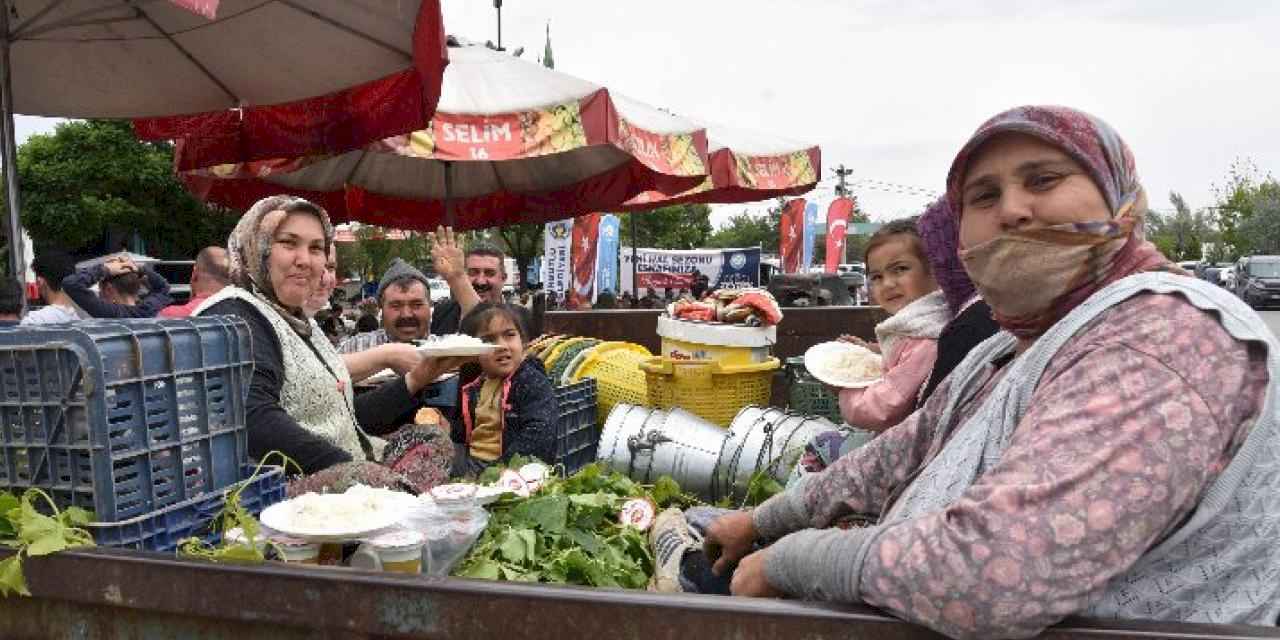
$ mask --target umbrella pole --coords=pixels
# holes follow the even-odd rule
[[[0,149],[3,159],[8,208],[5,229],[8,241],[8,267],[10,277],[17,279],[19,283],[25,285],[25,264],[22,253],[23,243],[19,214],[20,210],[20,197],[16,169],[16,152],[14,112],[12,92],[9,29],[9,0],[0,0],[0,107],[3,129]]]
[[[635,212],[629,214],[632,244],[631,251],[631,267],[633,283],[632,293],[638,307],[638,291],[637,268],[637,245],[638,241],[635,218]]]
[[[452,227],[456,225],[456,212],[453,200],[453,163],[450,161],[443,161],[445,194],[445,226]]]

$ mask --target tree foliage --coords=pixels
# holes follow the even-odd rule
[[[52,134],[33,135],[19,148],[17,166],[21,188],[22,222],[37,247],[56,246],[82,253],[115,250],[119,246],[106,246],[108,236],[126,236],[136,231],[141,236],[147,252],[158,257],[192,257],[204,246],[224,244],[240,213],[204,205],[185,191],[172,172],[173,151],[170,144],[138,142],[127,122],[106,120],[62,122]]]
[[[704,204],[685,204],[660,208],[651,211],[625,214],[620,216],[622,246],[630,247],[632,243],[632,216],[635,216],[636,233],[639,247],[666,249],[692,249],[706,247],[712,232],[710,217],[710,207]]]
[[[361,225],[354,230],[356,241],[339,243],[337,249],[338,271],[343,274],[356,274],[364,281],[376,281],[380,279],[395,258],[400,258],[421,269],[427,269],[430,264],[430,243],[425,233],[407,232],[405,239],[389,239],[386,228],[370,225]]]
[[[501,227],[494,230],[503,243],[505,252],[516,261],[518,272],[518,280],[521,285],[527,284],[526,279],[530,265],[533,259],[541,254],[543,250],[542,244],[544,232],[543,224],[529,223]]]
[[[779,238],[777,227],[779,223],[771,211],[763,215],[744,211],[734,215],[721,227],[712,234],[708,241],[709,246],[721,248],[753,247],[760,246],[766,252],[776,252]]]
[[[1233,260],[1241,256],[1256,254],[1280,254],[1280,183],[1271,174],[1263,174],[1251,160],[1241,159],[1232,164],[1224,184],[1215,186],[1217,201],[1214,211],[1226,259]]]
[[[1163,214],[1153,210],[1148,213],[1146,228],[1147,237],[1158,247],[1165,256],[1175,261],[1201,260],[1205,245],[1215,246],[1218,234],[1214,228],[1213,214],[1204,210],[1193,212],[1179,193],[1170,192],[1170,202],[1175,207],[1172,213]]]

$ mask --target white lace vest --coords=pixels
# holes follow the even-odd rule
[[[285,411],[301,426],[348,452],[355,461],[368,458],[360,444],[359,429],[353,410],[353,392],[349,373],[340,356],[317,327],[310,340],[304,339],[272,308],[247,291],[233,286],[227,286],[201,304],[192,315],[200,315],[209,307],[227,299],[238,299],[249,303],[263,315],[271,325],[281,345],[284,378],[280,393],[280,402]]]

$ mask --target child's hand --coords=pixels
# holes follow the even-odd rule
[[[856,336],[844,334],[837,338],[837,341],[856,345],[867,349],[875,353],[880,353],[880,347],[878,343],[874,342],[868,342]]]

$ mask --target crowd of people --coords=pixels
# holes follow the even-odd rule
[[[865,256],[871,296],[890,316],[876,327],[876,340],[842,337],[883,354],[885,374],[876,385],[839,391],[840,411],[847,424],[878,434],[864,445],[843,428],[813,439],[787,489],[750,511],[701,508],[663,511],[650,532],[657,568],[652,589],[866,603],[956,638],[1027,637],[1071,615],[1275,625],[1280,613],[1280,544],[1273,514],[1280,512],[1277,385],[1280,345],[1254,312],[1223,290],[1186,275],[1142,236],[1147,203],[1131,152],[1117,132],[1096,117],[1063,107],[1021,107],[997,115],[979,127],[957,154],[946,178],[947,194],[916,219],[887,224],[870,239]],[[529,310],[503,299],[504,255],[484,246],[465,253],[449,229],[432,234],[434,269],[450,285],[451,299],[432,305],[426,275],[402,260],[390,265],[353,334],[323,331],[318,315],[343,316],[331,302],[336,281],[333,230],[326,211],[305,200],[278,195],[259,202],[243,216],[225,247],[203,250],[196,262],[191,302],[170,307],[167,283],[146,266],[115,257],[81,269],[60,253],[41,253],[33,264],[46,306],[19,320],[25,324],[68,322],[84,317],[227,315],[243,318],[253,336],[254,372],[248,398],[249,453],[284,452],[304,470],[289,491],[339,489],[354,482],[419,491],[517,455],[552,458],[555,396],[538,359],[523,356],[529,337]],[[500,347],[479,359],[422,358],[415,341],[459,331]],[[666,290],[638,300],[605,292],[593,303],[568,292],[563,306],[657,307],[691,292]],[[0,286],[0,322],[14,324],[22,295]]]

